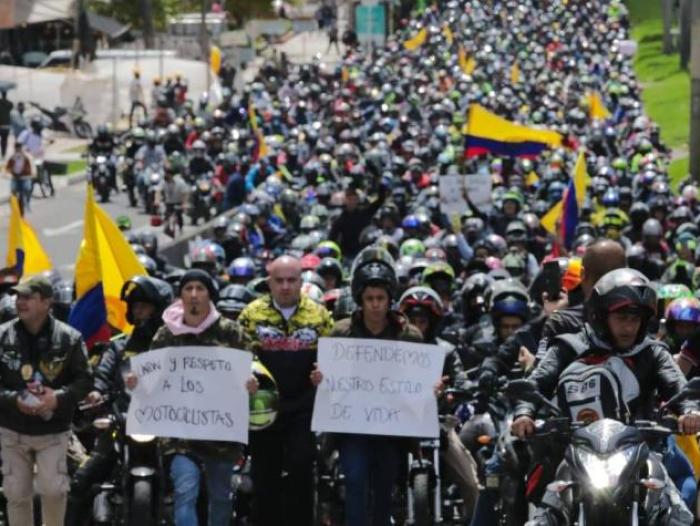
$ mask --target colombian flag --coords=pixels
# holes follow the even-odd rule
[[[610,113],[605,106],[599,93],[595,92],[591,92],[588,97],[589,105],[589,118],[592,120],[605,120],[611,117]]]
[[[428,35],[427,28],[422,28],[415,36],[410,39],[403,42],[403,45],[406,50],[412,51],[422,46],[426,42]]]
[[[266,144],[263,133],[258,126],[256,110],[254,103],[250,101],[248,109],[249,120],[251,128],[252,128],[256,144],[253,154],[253,160],[256,161],[262,157],[266,157],[269,153],[269,150]]]
[[[446,24],[443,27],[443,34],[446,40],[447,44],[451,46],[453,44],[454,40],[454,36],[452,31],[448,23],[444,23]]]
[[[575,237],[575,231],[578,224],[579,216],[579,212],[582,208],[585,200],[587,188],[590,182],[587,173],[585,155],[581,151],[576,163],[573,177],[570,179],[568,187],[562,200],[562,210],[560,226],[560,235],[565,247],[570,250]]]
[[[69,317],[69,323],[81,332],[89,348],[97,342],[109,341],[111,335],[110,326],[125,332],[130,332],[131,327],[126,320],[126,305],[119,299],[124,282],[137,275],[147,275],[145,270],[125,238],[109,216],[95,203],[92,186],[88,185],[84,219],[84,234],[76,262],[75,275],[76,300]]]
[[[458,53],[458,62],[460,67],[464,74],[469,75],[473,73],[476,68],[476,62],[474,58],[470,56],[467,56],[464,46],[459,46]]]
[[[11,212],[8,235],[8,249],[6,261],[6,266],[14,268],[18,276],[25,277],[53,269],[51,261],[41,245],[36,234],[30,225],[22,216],[17,198],[13,195],[10,199]]]
[[[478,104],[471,104],[468,119],[464,132],[466,136],[465,151],[465,157],[472,157],[487,153],[503,156],[527,158],[534,158],[544,150],[551,147],[558,147],[562,145],[562,136],[555,132],[530,128],[510,122],[490,112]]]

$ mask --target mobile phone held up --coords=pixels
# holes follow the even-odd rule
[[[557,260],[545,262],[543,266],[544,288],[547,294],[549,301],[555,301],[559,299],[561,294],[562,280],[562,274],[560,266]]]

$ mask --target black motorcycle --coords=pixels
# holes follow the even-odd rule
[[[61,106],[56,106],[52,111],[34,102],[29,102],[29,104],[41,112],[48,120],[47,127],[52,130],[72,134],[82,139],[88,139],[92,137],[93,133],[91,125],[84,120],[86,113],[83,108],[76,105],[71,111]]]
[[[191,205],[189,210],[192,225],[196,225],[201,217],[206,224],[211,218],[214,205],[214,191],[212,179],[212,173],[200,175],[196,178],[191,190]]]
[[[118,461],[112,477],[98,486],[93,502],[93,524],[103,526],[118,524],[128,526],[154,526],[160,524],[164,516],[164,493],[162,456],[155,436],[147,435],[130,435],[126,433],[126,415],[119,408],[118,404],[114,402],[111,414],[94,420],[94,426],[99,432],[111,434],[118,457]]]
[[[525,380],[512,381],[508,387],[508,394],[512,399],[528,400],[541,404],[557,416],[537,424],[534,440],[563,441],[568,442],[563,461],[558,468],[555,480],[548,485],[548,491],[559,494],[562,504],[568,512],[571,523],[581,526],[600,526],[628,524],[634,526],[659,523],[659,518],[668,511],[664,506],[663,491],[669,481],[657,450],[663,449],[667,437],[672,434],[670,426],[678,427],[676,423],[662,418],[667,408],[680,400],[700,395],[700,378],[695,378],[688,383],[684,389],[661,406],[654,420],[639,420],[627,424],[606,418],[591,423],[573,422],[567,417],[561,417],[561,409],[539,393],[532,382]]]
[[[114,184],[113,179],[113,168],[108,157],[104,155],[98,155],[91,159],[89,170],[89,179],[100,198],[101,202],[105,203],[109,201],[111,191]]]

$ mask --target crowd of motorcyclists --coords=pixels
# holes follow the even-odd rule
[[[118,188],[155,218],[152,231],[133,232],[128,216],[116,220],[149,274],[128,280],[121,295],[134,330],[88,348],[84,362],[77,333],[64,323],[74,298],[72,281],[51,273],[19,284],[11,272],[3,272],[0,337],[0,442],[9,524],[32,524],[31,457],[37,465],[36,484],[46,524],[65,524],[201,524],[311,525],[468,524],[474,525],[695,524],[700,463],[700,387],[694,379],[700,369],[700,203],[696,184],[687,180],[672,190],[667,170],[670,158],[657,125],[645,115],[631,61],[620,45],[630,37],[627,10],[620,0],[562,1],[525,0],[440,0],[403,22],[382,48],[348,48],[340,64],[268,62],[241,94],[224,84],[220,101],[187,92],[185,79],[155,80],[148,113],[121,136],[100,125],[90,147],[92,182],[105,200]],[[316,435],[310,431],[315,389],[325,379],[317,364],[317,341],[324,336],[434,343],[446,354],[442,376],[435,383],[441,430],[439,441],[355,434]],[[250,350],[257,357],[247,387],[251,397],[250,444],[165,439],[141,443],[125,435],[121,419],[137,381],[128,368],[129,357],[158,347],[210,345]],[[470,104],[476,103],[511,121],[560,132],[564,145],[532,158],[464,155],[464,127]],[[440,176],[487,172],[493,185],[491,210],[476,207],[465,192],[466,208],[456,222],[440,211]],[[571,244],[540,222],[563,198],[580,152],[584,153],[589,181]],[[156,227],[176,236],[187,213],[193,223],[215,217],[208,235],[192,243],[183,269],[160,256]],[[609,114],[602,118],[590,112],[591,93],[598,93]],[[412,50],[402,45],[425,27],[426,40]],[[459,56],[462,45],[475,65],[467,73]],[[87,451],[80,454],[67,444],[76,434]],[[69,464],[53,461],[69,447]]]

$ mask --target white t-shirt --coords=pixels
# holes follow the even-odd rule
[[[297,309],[297,305],[295,305],[291,307],[283,308],[278,305],[276,301],[273,300],[273,304],[281,313],[287,322],[290,318],[291,318]]]

